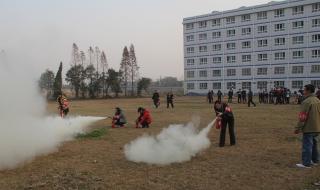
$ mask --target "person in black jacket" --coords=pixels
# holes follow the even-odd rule
[[[214,108],[216,115],[221,122],[220,140],[219,145],[221,147],[223,147],[225,145],[225,141],[226,129],[228,125],[229,131],[230,141],[230,145],[232,146],[236,144],[236,141],[234,129],[234,117],[231,108],[225,103],[220,102],[222,101],[216,101],[214,105]]]
[[[242,99],[241,93],[242,93],[241,89],[239,89],[238,93],[237,91],[238,103],[241,103]]]
[[[167,108],[169,108],[171,104],[171,109],[172,108],[174,108],[174,106],[173,102],[174,96],[172,92],[170,93],[168,93],[167,96]]]
[[[218,98],[218,102],[219,100],[221,103],[222,99],[222,93],[219,89],[217,93]]]
[[[155,108],[158,108],[160,105],[160,94],[157,92],[159,91],[155,91],[152,97]]]
[[[251,104],[253,104],[255,108],[256,106],[256,105],[253,101],[253,93],[251,89],[250,89],[248,93],[248,106],[249,108]]]
[[[232,88],[231,88],[228,93],[228,103],[232,103],[233,97],[233,92]]]

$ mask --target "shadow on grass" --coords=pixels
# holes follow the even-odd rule
[[[78,134],[76,137],[76,139],[99,139],[104,136],[107,132],[107,129],[105,128],[98,128],[100,129],[96,129],[87,133],[82,134]]]

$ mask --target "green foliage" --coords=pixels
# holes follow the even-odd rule
[[[99,139],[104,136],[107,132],[107,129],[105,128],[98,128],[100,129],[96,129],[90,132],[83,134],[79,134],[75,137],[78,139]]]
[[[152,81],[150,78],[142,78],[138,81],[137,90],[139,96],[140,96],[142,92],[142,90],[143,90],[147,91]]]
[[[60,62],[60,65],[57,73],[54,80],[53,89],[53,98],[55,99],[60,95],[62,94],[62,72],[63,64],[64,63]]]
[[[113,92],[117,95],[115,96],[118,97],[118,95],[121,91],[121,88],[120,83],[121,85],[122,72],[117,72],[113,69],[109,69],[108,72],[108,77],[106,79],[107,90],[109,88],[111,88],[112,92]]]
[[[66,78],[65,80],[72,85],[76,93],[76,98],[78,98],[79,97],[79,93],[81,86],[82,83],[85,78],[85,73],[84,69],[82,65],[76,65],[74,66],[73,66],[67,71]]]
[[[47,69],[44,73],[42,73],[40,77],[39,84],[40,89],[43,89],[48,90],[48,91],[53,89],[53,87],[55,79],[54,73],[50,70]]]

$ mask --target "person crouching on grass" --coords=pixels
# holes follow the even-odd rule
[[[309,84],[304,87],[303,96],[304,94],[304,99],[301,105],[299,116],[299,121],[297,126],[295,130],[295,134],[302,132],[303,136],[302,145],[302,164],[296,164],[297,167],[302,168],[309,168],[313,165],[315,165],[319,162],[319,158],[317,142],[317,137],[320,132],[320,100],[314,95],[315,89],[314,85]]]
[[[112,119],[112,128],[124,127],[124,126],[127,122],[124,114],[122,110],[118,107],[117,106],[115,114]]]
[[[214,105],[214,109],[217,117],[216,126],[216,128],[221,129],[220,134],[220,141],[219,146],[224,148],[225,142],[226,129],[228,125],[228,129],[229,128],[230,144],[232,146],[236,144],[236,141],[234,129],[234,117],[231,108],[225,103],[220,102],[222,101],[216,101]]]
[[[136,128],[149,128],[149,124],[150,125],[152,121],[150,112],[144,108],[140,107],[138,109],[139,116],[137,120],[136,121]]]

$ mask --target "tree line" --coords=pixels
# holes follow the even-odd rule
[[[131,92],[130,96],[141,95],[143,90],[147,90],[152,80],[148,78],[139,78],[139,70],[134,45],[130,45],[129,49],[125,46],[123,50],[119,71],[108,67],[108,63],[106,53],[97,47],[93,48],[90,46],[86,52],[80,50],[75,42],[72,46],[71,61],[70,69],[66,73],[65,80],[75,93],[75,98],[106,98],[110,96],[111,91],[117,98],[120,93],[124,93],[124,96],[129,96],[129,90]],[[62,74],[63,64],[61,61],[56,76],[53,71],[48,69],[43,73],[41,75],[39,81],[39,86],[41,90],[46,90],[48,94],[47,98],[55,98],[62,93],[63,83]]]

